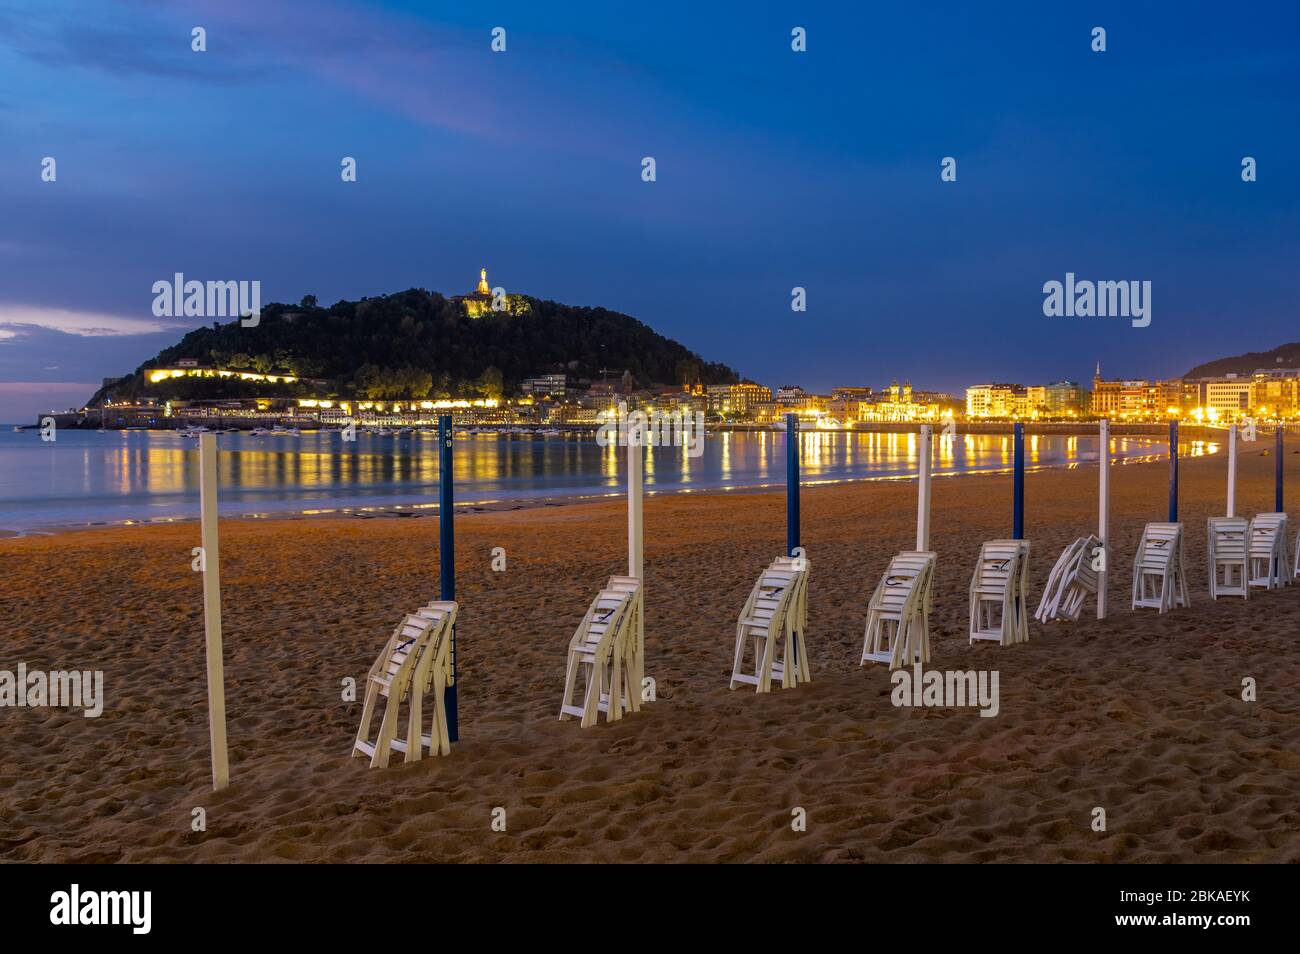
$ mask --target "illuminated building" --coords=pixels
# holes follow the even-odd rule
[[[1017,415],[1018,410],[1024,410],[1027,399],[1025,388],[1021,385],[1005,383],[991,383],[971,386],[966,389],[966,414],[968,419],[974,420],[984,418],[1009,418]]]
[[[486,277],[486,267],[480,269],[480,278],[473,292],[465,295],[452,296],[450,300],[461,304],[470,318],[493,314],[494,295]],[[521,296],[503,294],[501,298],[496,312],[508,315],[520,315],[528,313],[531,307],[527,299]]]
[[[566,392],[566,374],[560,373],[536,376],[523,380],[520,387],[521,392],[527,395],[542,396],[563,396]]]
[[[1252,377],[1254,386],[1253,407],[1263,416],[1274,418],[1294,418],[1300,411],[1300,369],[1264,369],[1255,371]]]
[[[1094,376],[1091,400],[1091,412],[1094,416],[1115,419],[1156,417],[1157,392],[1147,379],[1129,379],[1103,380],[1099,364]]]
[[[1229,375],[1222,378],[1205,382],[1205,394],[1204,407],[1221,421],[1229,422],[1248,415],[1254,408],[1255,383],[1252,377]]]
[[[1084,414],[1088,407],[1088,394],[1076,381],[1061,381],[1048,384],[1044,388],[1044,403],[1047,415],[1051,417],[1064,417]]]
[[[198,366],[195,359],[180,359],[176,367],[149,369],[144,371],[147,383],[154,384],[170,379],[179,378],[216,378],[235,379],[257,383],[279,383],[292,384],[304,380],[292,374],[279,372],[261,373],[249,371],[219,369]]]
[[[772,401],[772,393],[769,388],[750,382],[742,382],[737,384],[708,385],[705,390],[709,414],[732,420],[747,420],[753,416],[755,407],[759,403]]]

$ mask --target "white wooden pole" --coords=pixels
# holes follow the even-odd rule
[[[918,504],[916,544],[918,551],[928,551],[930,535],[931,471],[931,425],[922,425],[920,429],[918,488]]]
[[[1100,472],[1099,483],[1099,510],[1098,535],[1102,549],[1102,561],[1097,580],[1097,619],[1105,619],[1107,612],[1107,596],[1108,574],[1111,556],[1109,546],[1110,484],[1110,434],[1109,421],[1104,419],[1100,422],[1099,449]]]
[[[627,437],[628,453],[628,574],[639,581],[637,599],[639,606],[636,616],[637,628],[635,636],[637,643],[638,672],[634,675],[644,684],[645,641],[644,636],[645,590],[643,548],[643,447],[646,442],[646,428],[640,425],[645,415],[637,412],[632,419],[638,423],[629,424]],[[643,693],[643,685],[633,685],[632,692]],[[648,701],[643,695],[642,702]]]
[[[229,776],[226,728],[219,565],[219,540],[217,494],[217,450],[215,433],[200,434],[200,470],[201,532],[206,660],[213,787],[217,791],[229,786]]]
[[[1237,465],[1237,424],[1231,424],[1228,431],[1228,476],[1226,516],[1235,518]]]
[[[643,457],[644,429],[639,422],[640,415],[634,411],[627,429],[628,465],[628,531],[629,575],[642,581],[643,575]]]

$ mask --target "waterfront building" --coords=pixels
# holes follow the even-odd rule
[[[537,396],[565,396],[567,382],[566,375],[562,373],[552,373],[528,378],[521,382],[520,389],[523,394]]]
[[[1250,415],[1254,407],[1255,383],[1252,376],[1231,374],[1223,377],[1205,382],[1205,393],[1204,408],[1211,418],[1223,422],[1231,422]]]
[[[1300,369],[1263,369],[1253,372],[1252,379],[1254,385],[1253,406],[1257,413],[1264,417],[1275,418],[1294,418],[1300,411]]]
[[[984,418],[1010,418],[1015,416],[1026,407],[1027,397],[1026,389],[1021,385],[1008,383],[990,383],[971,386],[966,389],[966,414],[968,419],[973,420]]]
[[[1044,402],[1047,417],[1064,417],[1077,416],[1086,413],[1088,406],[1088,392],[1076,382],[1065,380],[1044,385]]]
[[[740,421],[753,419],[755,406],[760,403],[773,401],[771,389],[751,382],[742,382],[737,384],[709,385],[705,388],[707,403],[707,413],[727,420]]]

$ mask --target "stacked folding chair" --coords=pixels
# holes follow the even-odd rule
[[[1073,622],[1078,620],[1088,596],[1096,594],[1098,589],[1098,570],[1094,569],[1094,554],[1101,545],[1099,538],[1093,535],[1077,539],[1065,549],[1050,574],[1038,607],[1034,617],[1045,623],[1055,620]]]
[[[581,727],[586,728],[596,724],[599,712],[605,712],[607,723],[618,720],[633,689],[628,683],[630,673],[624,664],[627,657],[627,640],[632,637],[633,610],[636,594],[603,589],[595,598],[571,639],[560,718],[562,722],[576,716],[581,719]],[[581,706],[574,704],[579,674],[585,679]]]
[[[887,663],[891,670],[903,668],[915,662],[930,662],[929,628],[928,624],[936,553],[929,551],[904,551],[893,558],[870,600],[866,624],[861,665],[871,662]]]
[[[413,677],[413,689],[421,693],[420,704],[412,708],[412,719],[408,738],[420,738],[421,745],[416,747],[413,760],[419,760],[422,748],[432,755],[450,755],[450,740],[445,701],[446,688],[453,683],[452,638],[459,604],[451,601],[433,601],[418,610],[417,615],[433,621],[434,631],[425,646]],[[422,733],[423,699],[432,699],[432,715],[431,732],[427,735]]]
[[[404,618],[390,637],[368,675],[361,719],[352,754],[371,757],[371,767],[387,767],[392,751],[402,752],[407,762],[419,760],[426,748],[431,755],[448,754],[450,750],[445,707],[444,692],[450,678],[450,643],[458,606],[453,602],[433,602]],[[427,696],[433,700],[432,732],[428,735],[422,733],[424,700]],[[377,736],[371,741],[370,728],[381,698],[385,701]],[[407,732],[405,738],[398,738],[400,708],[404,702],[407,707]]]
[[[970,644],[979,639],[1007,645],[1028,640],[1028,612],[1026,602],[1029,544],[1026,540],[995,540],[983,544],[970,587]]]
[[[1249,585],[1269,589],[1279,588],[1292,582],[1292,574],[1287,543],[1288,529],[1287,515],[1283,513],[1260,513],[1252,520],[1250,526],[1249,561]]]
[[[775,573],[789,573],[795,587],[787,616],[787,639],[794,662],[791,672],[794,684],[812,681],[810,661],[806,643],[810,565],[806,557],[790,557],[782,556],[773,560],[770,570]]]
[[[1250,588],[1249,581],[1250,523],[1247,519],[1234,517],[1213,517],[1208,519],[1208,563],[1210,578],[1210,595],[1215,601],[1221,596],[1238,596],[1248,599]]]
[[[774,678],[778,678],[783,689],[811,679],[803,630],[806,608],[807,563],[801,559],[779,558],[760,574],[738,618],[733,666],[729,688],[734,689],[741,684],[755,685],[757,693],[769,692]],[[747,650],[752,647],[752,663],[746,663]]]
[[[607,591],[632,594],[631,616],[629,622],[629,635],[625,642],[622,666],[626,674],[627,691],[623,700],[624,708],[633,712],[640,712],[642,685],[645,676],[644,665],[644,595],[640,580],[631,576],[611,576],[606,587]]]
[[[1150,523],[1144,529],[1135,559],[1132,590],[1132,608],[1155,608],[1161,614],[1177,606],[1189,605],[1188,589],[1186,584],[1183,542],[1183,525],[1179,523]]]

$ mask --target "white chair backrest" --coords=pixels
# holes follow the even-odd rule
[[[1016,541],[997,540],[984,543],[981,548],[972,584],[981,589],[1004,589],[1009,581],[1013,579],[1019,568],[1019,562],[1023,551]]]
[[[1208,519],[1208,535],[1214,559],[1224,561],[1239,561],[1244,560],[1248,551],[1248,543],[1250,535],[1250,523],[1246,518],[1228,517],[1213,517]]]
[[[390,682],[384,694],[396,689],[399,694],[404,694],[409,686],[408,673],[412,672],[425,642],[433,628],[433,622],[416,614],[404,616],[371,671],[371,676],[381,676]]]
[[[1151,523],[1146,526],[1140,543],[1138,559],[1145,566],[1153,568],[1168,564],[1177,557],[1181,541],[1182,525],[1175,523]]]
[[[588,611],[585,621],[585,642],[590,648],[598,645],[606,633],[617,628],[630,605],[632,594],[606,590],[598,594]]]

